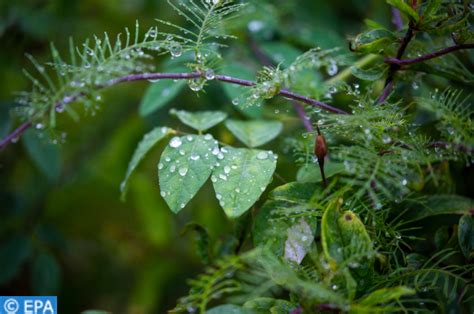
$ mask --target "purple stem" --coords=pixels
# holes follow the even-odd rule
[[[424,55],[417,58],[401,60],[400,58],[386,58],[385,61],[387,63],[396,65],[400,66],[409,65],[425,61],[445,55],[450,53],[456,51],[464,49],[474,49],[474,44],[461,44],[449,47],[448,47],[435,52]]]
[[[310,120],[307,116],[303,106],[299,103],[295,101],[294,103],[293,101],[293,105],[300,118],[301,119],[304,126],[308,132],[313,132],[313,128]]]
[[[173,80],[199,78],[203,74],[196,72],[190,73],[155,73],[133,74],[110,80],[104,84],[96,87],[100,90],[123,82],[128,82],[144,80],[169,79],[175,79]],[[297,94],[283,88],[278,95],[301,102],[335,113],[342,114],[350,114],[347,112],[316,100]],[[26,122],[16,129],[10,134],[0,141],[0,150],[3,150],[7,145],[20,136],[30,127],[32,126],[32,121]],[[257,85],[255,82],[218,74],[215,79],[223,82],[250,87]],[[58,108],[73,102],[85,95],[81,93],[79,93],[73,96],[67,97],[60,101],[55,106]]]
[[[392,18],[392,22],[395,26],[397,30],[397,31],[401,31],[403,28],[403,21],[399,10],[394,7],[391,8]]]

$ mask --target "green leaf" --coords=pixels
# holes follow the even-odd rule
[[[255,73],[248,69],[245,64],[236,63],[226,66],[223,71],[227,75],[243,79],[250,80],[255,80]],[[248,87],[232,84],[221,82],[222,85],[227,95],[230,99],[232,101],[239,98],[243,93],[248,92]],[[234,107],[236,108],[248,117],[253,118],[259,118],[262,116],[263,108],[258,102],[254,106],[246,107],[241,104],[238,104]]]
[[[179,111],[173,109],[169,112],[177,117],[181,122],[198,131],[205,131],[211,128],[225,120],[227,118],[227,114],[223,112],[219,111],[211,111],[193,112],[189,112],[181,110]]]
[[[159,109],[163,107],[177,96],[186,85],[186,82],[182,80],[175,83],[173,80],[161,80],[156,82],[149,86],[143,97],[139,107],[139,114],[144,117],[149,115]]]
[[[228,217],[233,218],[237,218],[247,211],[259,198],[271,180],[276,167],[277,157],[273,152],[269,151],[246,149],[241,149],[230,147],[222,148],[222,155],[218,155],[219,161],[213,172],[212,179],[217,198]]]
[[[38,255],[34,260],[32,268],[32,278],[31,276],[32,283],[33,293],[37,295],[53,295],[57,293],[59,287],[60,277],[60,267],[58,263],[54,257],[48,253],[44,252]]]
[[[360,68],[356,66],[352,66],[351,69],[351,73],[356,77],[362,80],[370,81],[374,81],[378,80],[383,77],[389,66],[385,65],[381,68],[377,67],[377,68],[366,69],[366,70]]]
[[[31,253],[31,245],[29,239],[22,235],[13,235],[5,242],[0,244],[0,285],[5,284],[16,276],[20,268],[30,255]]]
[[[321,191],[321,185],[313,183],[291,182],[284,185],[278,187],[273,190],[270,194],[270,199],[292,202],[307,202],[316,194]]]
[[[310,249],[314,239],[314,236],[310,226],[308,224],[302,217],[298,223],[287,230],[287,239],[285,243],[285,259],[300,264],[307,253]]]
[[[61,167],[60,154],[58,145],[48,143],[46,139],[39,138],[37,132],[30,129],[25,132],[23,136],[23,143],[30,157],[33,161],[36,166],[44,176],[46,176],[50,181],[55,182],[59,178]]]
[[[456,195],[430,195],[427,200],[423,207],[413,208],[408,214],[404,216],[404,220],[409,221],[415,221],[423,219],[429,217],[439,215],[443,215],[454,214],[463,215],[469,213],[474,206],[474,201],[468,198]]]
[[[369,53],[378,53],[389,47],[390,43],[394,42],[396,40],[396,36],[391,32],[385,29],[376,29],[363,33],[359,34],[351,43],[351,48],[353,51]]]
[[[146,91],[139,106],[139,114],[144,117],[151,114],[157,110],[162,108],[177,96],[186,85],[186,80],[181,80],[176,82],[170,79],[163,79],[151,84]],[[182,72],[188,70],[182,63],[189,59],[188,56],[183,56],[179,61],[171,60],[164,65],[164,72]]]
[[[127,171],[125,177],[120,186],[122,200],[124,200],[127,192],[128,186],[128,181],[131,175],[146,155],[157,143],[168,135],[173,133],[173,131],[166,127],[157,127],[145,135],[138,145],[129,163]]]
[[[227,305],[222,305],[218,306],[206,311],[206,314],[256,314],[253,310],[245,308],[243,308],[239,306],[230,304],[225,304]]]
[[[463,253],[466,258],[470,259],[474,257],[474,217],[471,215],[465,215],[460,218],[458,228],[458,239],[460,247]]]
[[[410,288],[403,286],[399,286],[397,287],[387,288],[383,288],[375,291],[370,294],[362,299],[359,303],[363,305],[376,305],[382,303],[387,303],[394,300],[397,300],[403,296],[416,294],[416,291]]]
[[[417,12],[408,4],[403,0],[386,0],[387,3],[393,6],[409,17],[412,20],[417,23],[418,23],[419,19],[419,16]]]
[[[369,273],[373,271],[373,245],[364,225],[356,215],[351,211],[346,211],[342,212],[339,208],[341,199],[328,206],[322,217],[321,228],[321,239],[324,253],[328,259],[334,260],[338,265],[345,264],[351,267],[351,273],[360,278],[367,277]]]
[[[322,181],[321,173],[318,164],[305,164],[298,170],[297,175],[297,181],[304,183],[311,182],[316,183]],[[345,168],[343,163],[331,161],[325,162],[325,170],[326,178],[329,178],[342,172],[344,172]]]
[[[243,143],[249,147],[257,147],[262,145],[272,140],[278,136],[282,130],[283,126],[281,122],[277,121],[255,120],[249,121],[227,120],[225,123],[226,127]]]
[[[159,182],[161,190],[161,195],[174,213],[178,213],[192,199],[208,178],[216,161],[216,156],[210,153],[218,149],[218,142],[209,134],[206,135],[191,135],[172,138],[169,144],[163,152],[158,166],[159,172]]]
[[[261,48],[265,54],[269,56],[273,60],[275,64],[283,64],[288,67],[294,61],[303,53],[301,51],[286,43],[282,42],[266,42],[261,45]]]

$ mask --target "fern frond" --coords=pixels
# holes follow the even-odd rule
[[[208,267],[205,274],[200,275],[197,279],[188,281],[191,288],[188,296],[179,299],[178,305],[170,312],[177,313],[188,313],[197,311],[200,313],[205,313],[209,303],[214,300],[221,298],[225,295],[237,292],[241,289],[241,285],[239,281],[234,278],[235,272],[243,268],[244,266],[239,256],[231,256],[218,261],[215,267]]]
[[[206,67],[208,62],[219,55],[217,48],[226,46],[222,41],[228,39],[236,38],[224,31],[224,24],[237,16],[233,13],[240,11],[244,4],[236,3],[232,0],[183,0],[175,1],[167,0],[170,6],[191,25],[190,29],[159,19],[157,21],[174,29],[175,33],[161,33],[165,35],[172,37],[181,42],[185,51],[192,51],[195,55],[195,62],[194,67]]]

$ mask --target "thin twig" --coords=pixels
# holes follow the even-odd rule
[[[474,49],[474,43],[470,44],[462,44],[456,45],[442,49],[438,51],[421,56],[416,58],[410,59],[406,59],[402,60],[398,58],[386,58],[385,61],[387,63],[400,66],[409,65],[425,61],[432,59],[451,53],[455,51],[466,49]]]
[[[176,80],[197,78],[202,77],[203,74],[198,72],[192,72],[190,73],[151,73],[133,74],[110,80],[104,84],[97,86],[98,90],[113,86],[125,82],[129,82],[145,80],[170,79]],[[350,114],[347,112],[314,99],[312,99],[285,89],[282,89],[279,94],[281,96],[317,107],[318,107],[327,111],[340,114]],[[23,124],[0,141],[0,150],[4,149],[9,144],[20,137],[26,130],[32,126],[32,122],[30,121]],[[223,82],[250,87],[257,85],[255,82],[218,74],[215,79]],[[69,104],[74,102],[84,96],[81,92],[73,96],[66,97],[55,105],[56,108],[61,108]]]
[[[383,103],[391,93],[394,87],[394,79],[396,72],[400,69],[400,65],[394,64],[390,64],[390,66],[384,89],[380,97],[378,98],[377,103]],[[414,31],[412,23],[410,23],[407,31],[403,39],[397,52],[396,59],[401,59],[405,52],[408,45],[412,39],[414,35]]]

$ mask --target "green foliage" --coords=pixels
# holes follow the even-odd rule
[[[217,111],[211,111],[191,113],[192,112],[180,111],[172,110],[171,113],[176,116],[177,116],[180,121],[185,124],[198,131],[205,131],[222,122],[227,118],[227,114]]]
[[[276,138],[281,131],[283,127],[282,123],[275,121],[266,121],[262,120],[246,121],[228,120],[225,124],[228,129],[242,142],[247,146],[252,148],[260,146]]]
[[[224,147],[221,149],[223,158],[219,158],[219,161],[214,170],[212,179],[217,198],[228,217],[237,218],[247,211],[258,199],[264,191],[271,180],[276,167],[277,157],[273,152],[269,151],[246,149],[240,149],[229,147]]]
[[[464,51],[472,44],[472,5],[466,1],[378,1],[372,10],[400,12],[406,24],[394,31],[377,16],[369,16],[361,33],[353,36],[350,45],[353,55],[343,47],[331,47],[341,39],[321,39],[330,49],[315,47],[314,35],[331,37],[338,29],[361,29],[357,23],[323,29],[312,15],[315,7],[334,24],[333,8],[343,4],[304,1],[307,11],[288,1],[170,0],[166,2],[182,21],[157,20],[161,27],[152,26],[142,33],[137,22],[134,30],[112,40],[107,33],[76,46],[71,39],[68,61],[51,45],[52,61],[44,65],[29,57],[39,76],[25,72],[32,84],[32,91],[21,93],[15,112],[35,129],[24,133],[24,149],[50,185],[67,186],[51,197],[43,196],[37,180],[29,181],[22,167],[12,167],[5,200],[22,193],[0,227],[0,284],[11,284],[27,266],[31,290],[37,294],[55,294],[61,282],[61,263],[77,257],[71,251],[60,261],[56,256],[62,249],[55,236],[43,234],[37,215],[58,222],[62,209],[76,206],[87,211],[87,193],[76,191],[70,176],[71,168],[86,168],[84,172],[114,186],[120,178],[109,170],[125,165],[121,159],[129,150],[130,142],[145,121],[150,130],[137,145],[120,186],[123,200],[130,186],[130,202],[103,205],[109,200],[96,196],[100,208],[113,208],[117,217],[125,212],[121,206],[132,206],[138,217],[116,226],[108,212],[74,228],[74,241],[83,243],[75,228],[87,228],[88,235],[105,235],[105,243],[127,243],[114,253],[137,269],[135,303],[154,297],[154,289],[171,290],[167,284],[195,272],[193,254],[180,254],[185,246],[171,236],[174,230],[196,234],[196,254],[207,267],[204,273],[189,281],[189,294],[179,299],[173,313],[307,313],[472,312],[474,235],[473,200],[467,197],[471,172],[474,148],[474,131],[471,86],[474,81],[472,55]],[[83,155],[84,146],[65,156],[66,166],[56,143],[65,141],[65,135],[58,133],[64,111],[75,121],[83,111],[95,114],[102,90],[120,83],[140,80],[151,81],[140,102],[139,117],[123,120],[131,113],[110,114],[110,125],[72,138],[92,137],[90,147],[109,147],[85,162],[94,168],[78,164],[72,155]],[[159,110],[172,103],[170,114],[187,127],[160,127],[168,124]],[[422,57],[450,46],[468,43],[455,53],[426,58]],[[202,110],[183,92],[186,83],[193,92],[199,93]],[[159,158],[151,153],[160,141],[171,135]],[[350,9],[366,15],[364,1],[353,1]],[[322,158],[314,152],[323,135],[327,150]],[[11,186],[29,184],[36,193],[33,197]],[[123,125],[110,143],[105,136],[118,123]],[[154,260],[141,268],[146,250],[150,250]],[[25,214],[16,208],[30,203],[35,212]],[[154,299],[136,311],[152,312]],[[175,256],[183,260],[183,269],[174,270]],[[0,134],[11,127],[1,116]],[[72,102],[83,102],[85,108],[73,109]],[[401,66],[396,59],[416,59]],[[121,99],[121,90],[106,98]],[[157,62],[159,55],[169,57],[161,65]],[[117,273],[125,272],[120,259]],[[136,232],[135,219],[143,232]],[[79,184],[89,186],[91,181],[83,180]],[[161,267],[154,266],[158,255]]]

